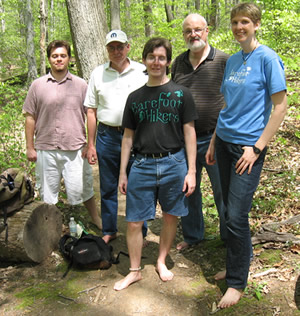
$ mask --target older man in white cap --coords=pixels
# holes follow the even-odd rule
[[[128,58],[128,54],[130,50],[130,45],[124,32],[120,30],[111,30],[106,37],[106,47],[110,61],[95,68],[91,75],[87,92],[84,104],[87,108],[88,138],[88,148],[86,156],[90,164],[95,164],[98,159],[100,178],[101,210],[102,222],[103,240],[107,243],[117,237],[118,189],[118,183],[120,164],[121,145],[123,130],[121,126],[122,122],[123,112],[128,95],[133,91],[144,85],[147,81],[147,77],[144,72],[145,68],[142,64],[133,61]],[[144,237],[146,234],[146,228],[144,227]]]

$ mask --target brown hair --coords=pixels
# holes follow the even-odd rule
[[[64,47],[67,51],[69,57],[71,57],[71,50],[70,46],[68,42],[63,40],[55,40],[50,43],[49,44],[47,48],[47,57],[49,58],[52,50],[60,47]]]
[[[246,3],[240,3],[233,7],[231,11],[231,20],[237,15],[242,13],[243,14],[250,18],[251,20],[254,24],[261,21],[261,11],[259,7],[255,4],[254,3],[250,3],[244,2]]]
[[[161,47],[163,47],[166,49],[166,53],[167,61],[170,62],[171,62],[172,58],[172,46],[169,40],[165,39],[166,38],[154,37],[147,41],[145,45],[143,50],[142,57],[144,59],[146,59],[148,54],[151,53],[153,53],[154,49]],[[166,72],[167,74],[169,73],[169,69],[167,66]]]

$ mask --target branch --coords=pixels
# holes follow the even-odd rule
[[[256,278],[267,275],[271,273],[277,272],[277,269],[276,268],[272,268],[270,269],[269,269],[265,271],[258,273],[254,274],[252,277],[252,278]]]
[[[58,294],[58,296],[67,300],[74,301],[75,303],[75,299],[67,297],[61,294]]]
[[[102,287],[107,287],[107,285],[105,285],[99,284],[95,286],[84,290],[78,292],[78,294],[85,292],[88,292],[97,288],[101,286]]]
[[[263,167],[263,170],[268,172],[272,172],[280,174],[284,172],[286,172],[289,170],[285,169],[278,169],[280,170],[276,169],[275,169]]]

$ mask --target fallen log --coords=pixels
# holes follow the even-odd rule
[[[269,242],[291,242],[295,244],[300,244],[300,239],[294,236],[292,233],[276,231],[277,230],[281,227],[285,225],[289,225],[298,224],[300,223],[300,215],[298,215],[290,218],[284,221],[280,222],[274,222],[268,223],[262,226],[260,230],[251,238],[252,244],[253,245]]]
[[[252,244],[253,245],[269,242],[283,242],[281,243],[291,242],[296,244],[300,244],[300,239],[294,236],[294,235],[290,233],[274,232],[267,231],[263,231],[255,235],[251,238]]]
[[[51,205],[36,201],[26,205],[12,216],[8,217],[7,221],[8,227],[8,243],[5,242],[5,231],[0,233],[0,260],[7,262],[32,262],[39,263],[43,261],[58,245],[62,230],[62,217],[60,212],[55,205]]]

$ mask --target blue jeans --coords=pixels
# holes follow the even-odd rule
[[[216,137],[216,152],[220,175],[223,198],[226,209],[225,218],[226,218],[227,236],[226,279],[228,287],[239,289],[246,288],[252,250],[251,237],[248,218],[248,214],[251,208],[252,204],[253,195],[258,185],[263,164],[267,149],[265,148],[253,165],[250,175],[247,170],[241,175],[236,173],[235,165],[244,152],[242,148],[244,146],[225,142]]]
[[[103,235],[113,235],[118,231],[117,226],[118,202],[118,185],[120,165],[121,145],[123,133],[115,129],[110,128],[99,123],[96,141],[96,147],[99,167],[100,181],[101,206],[102,228]],[[145,237],[147,233],[147,223],[145,222],[143,226],[143,236]],[[129,171],[132,161],[130,161],[128,171]]]
[[[205,157],[212,135],[205,135],[207,136],[197,137],[197,141],[196,180],[196,187],[194,193],[188,198],[189,208],[189,214],[181,219],[184,241],[190,244],[195,244],[204,239],[204,234],[205,230],[204,225],[204,219],[202,209],[202,194],[200,184],[201,184],[202,172],[203,167],[206,169],[212,186],[214,198],[218,212],[220,221],[220,231],[221,239],[225,241],[226,239],[226,230],[224,205],[222,197],[219,173],[217,164],[211,166],[206,164]]]
[[[185,150],[183,149],[173,154],[169,153],[168,156],[160,158],[150,158],[137,154],[134,162],[131,168],[128,183],[126,205],[126,220],[130,222],[135,222],[155,219],[157,201],[159,201],[163,212],[175,216],[185,216],[188,212],[188,202],[184,192],[182,191],[187,171],[187,165],[186,161]]]

